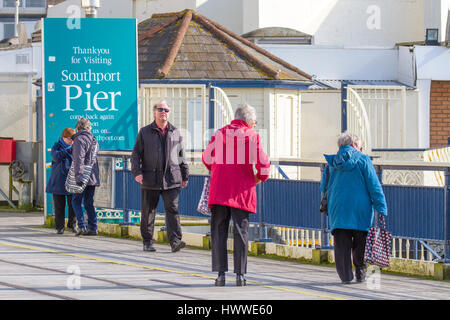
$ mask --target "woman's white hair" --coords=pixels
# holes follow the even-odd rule
[[[256,120],[256,109],[248,104],[242,104],[240,105],[239,105],[235,112],[235,119],[241,120],[244,121]]]
[[[358,136],[354,134],[350,133],[346,131],[347,132],[342,133],[338,139],[338,143],[337,141],[338,147],[339,147],[347,145],[351,145],[354,143],[356,146],[361,147],[362,143],[361,138]]]
[[[75,129],[79,131],[80,130],[91,130],[91,124],[89,120],[85,118],[79,118],[75,127]]]

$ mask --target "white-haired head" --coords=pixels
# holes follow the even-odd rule
[[[169,104],[168,104],[167,100],[163,99],[164,100],[161,100],[154,105],[153,108],[154,112],[159,106],[166,106],[170,108]]]
[[[236,119],[248,122],[251,121],[256,121],[256,111],[254,107],[253,107],[248,104],[243,104],[239,105],[235,112],[235,119]]]
[[[75,127],[75,129],[79,131],[82,130],[86,130],[90,131],[91,129],[91,124],[89,120],[85,118],[79,118]]]
[[[338,147],[344,146],[347,145],[353,145],[353,144],[359,148],[363,147],[362,146],[362,142],[360,137],[354,134],[350,133],[346,131],[347,132],[342,133],[338,139]]]

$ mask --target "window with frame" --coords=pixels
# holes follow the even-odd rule
[[[10,38],[14,37],[15,33],[15,28],[13,23],[4,23],[3,25],[4,35],[3,33],[3,38]]]
[[[27,7],[34,8],[44,8],[45,6],[45,0],[26,0],[25,6]]]
[[[3,7],[15,7],[15,0],[3,0]]]

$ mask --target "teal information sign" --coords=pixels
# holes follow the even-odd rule
[[[71,19],[61,18],[45,18],[43,22],[43,58],[44,74],[43,78],[44,108],[45,161],[48,167],[51,162],[51,148],[58,140],[65,127],[75,128],[78,119],[84,117],[90,120],[92,127],[92,132],[99,142],[100,150],[126,150],[132,149],[137,135],[138,117],[137,94],[138,87],[137,62],[136,19],[81,18],[76,24],[71,23]],[[46,180],[48,180],[51,168],[46,169]]]

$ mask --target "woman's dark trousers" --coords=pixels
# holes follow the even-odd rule
[[[354,277],[352,270],[352,257],[353,259],[353,263],[355,267],[356,280],[364,280],[366,265],[364,262],[365,244],[366,242],[367,232],[363,231],[346,229],[336,229],[333,231],[334,237],[334,249],[336,268],[338,274],[342,282],[352,281]]]
[[[65,210],[66,202],[67,200],[68,212],[68,219],[67,228],[76,228],[76,216],[72,206],[72,195],[61,195],[53,194],[53,203],[54,207],[55,217],[56,230],[64,229],[65,223]]]
[[[180,216],[178,210],[178,201],[180,190],[180,188],[172,188],[174,189],[162,190],[155,190],[141,189],[141,224],[140,229],[144,244],[153,244],[154,240],[153,241],[154,226],[156,211],[160,195],[162,195],[165,209],[165,221],[168,239],[171,245],[179,242],[182,238],[182,234],[180,220]]]
[[[233,230],[234,240],[233,257],[234,255],[234,272],[237,274],[246,274],[247,270],[248,240],[249,216],[249,212],[244,210],[220,205],[214,205],[212,209],[211,222],[211,235],[212,257],[212,271],[223,272],[228,271],[227,244],[230,216],[233,220],[234,226]]]

